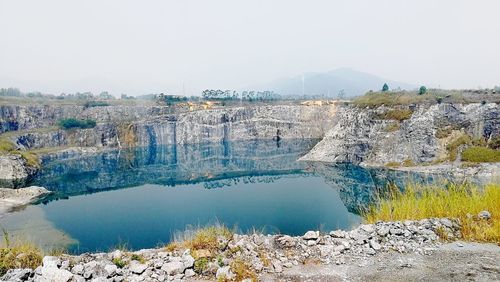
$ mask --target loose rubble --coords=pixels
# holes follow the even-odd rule
[[[345,264],[348,257],[370,257],[382,252],[415,253],[425,255],[430,254],[440,243],[440,238],[453,239],[460,237],[458,220],[444,219],[427,219],[418,221],[384,222],[362,225],[350,231],[336,230],[324,235],[318,231],[308,231],[302,236],[293,237],[286,235],[264,235],[260,234],[244,235],[233,234],[232,239],[220,242],[222,247],[217,254],[202,250],[177,250],[170,252],[165,249],[146,249],[131,253],[118,250],[108,253],[81,254],[77,256],[63,255],[59,257],[49,256],[44,257],[42,266],[35,269],[21,269],[9,270],[0,281],[170,281],[188,280],[194,277],[213,279],[236,279],[236,274],[233,268],[233,261],[243,261],[257,275],[268,273],[280,273],[291,266],[313,262],[319,264]]]

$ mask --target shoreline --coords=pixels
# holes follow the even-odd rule
[[[500,270],[494,262],[500,260],[500,247],[493,244],[468,243],[457,241],[460,237],[460,224],[456,220],[444,218],[433,218],[416,221],[379,222],[375,224],[363,224],[350,231],[336,230],[323,235],[318,231],[308,231],[302,236],[250,234],[246,235],[217,236],[217,248],[189,248],[178,245],[174,248],[168,247],[153,249],[145,249],[133,252],[118,250],[107,253],[86,253],[79,255],[71,255],[47,256],[43,258],[43,264],[35,269],[19,269],[9,270],[2,281],[11,281],[22,277],[21,281],[207,281],[219,280],[254,281],[329,281],[341,279],[354,280],[383,280],[389,273],[400,279],[416,277],[451,280],[460,277],[475,277],[480,279],[493,280],[500,278]],[[450,265],[440,265],[437,273],[429,269],[436,262],[456,263],[469,266],[457,273],[456,268]],[[477,258],[469,264],[471,257]]]
[[[28,186],[30,187],[18,188],[0,188],[0,218],[2,218],[5,214],[10,212],[14,209],[24,206],[28,205],[33,202],[49,194],[52,193],[43,187],[35,186]]]

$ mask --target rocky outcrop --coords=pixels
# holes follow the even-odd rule
[[[12,281],[18,279],[22,281],[168,281],[207,279],[256,279],[268,273],[278,274],[289,268],[314,262],[319,265],[342,265],[354,257],[371,257],[390,252],[407,253],[415,253],[421,255],[431,255],[440,244],[439,236],[454,240],[460,236],[460,225],[456,220],[444,219],[428,219],[417,221],[391,222],[382,222],[362,225],[351,231],[336,230],[324,235],[318,231],[308,231],[302,236],[294,237],[286,235],[264,235],[260,234],[244,235],[235,234],[231,237],[219,236],[217,240],[219,247],[215,250],[199,249],[193,250],[180,247],[172,251],[162,249],[147,249],[129,253],[117,250],[109,253],[84,254],[77,256],[63,255],[59,257],[47,256],[43,258],[43,265],[35,269],[20,269],[10,270],[2,277],[2,281]]]
[[[37,172],[37,168],[29,165],[28,166],[27,161],[20,155],[8,154],[6,155],[0,155],[0,187],[17,187],[19,183],[23,183],[30,178]]]
[[[367,165],[380,166],[392,162],[401,163],[408,160],[414,163],[427,163],[435,161],[443,157],[446,152],[445,144],[436,137],[436,132],[440,129],[458,130],[475,138],[479,137],[488,139],[500,135],[500,113],[498,104],[491,103],[489,104],[470,104],[466,105],[454,104],[440,104],[429,106],[424,105],[408,107],[413,113],[409,119],[404,120],[400,123],[396,120],[381,118],[383,114],[394,109],[383,107],[372,109],[363,109],[351,106],[339,108],[334,120],[334,126],[329,130],[324,139],[320,142],[305,156],[300,160],[332,162],[347,162]]]
[[[29,187],[16,189],[4,188],[0,188],[0,216],[14,208],[20,206],[26,205],[40,198],[41,197],[50,193],[48,190],[42,187],[34,186]]]

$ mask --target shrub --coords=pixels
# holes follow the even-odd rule
[[[462,160],[464,161],[475,162],[500,162],[500,150],[497,150],[485,147],[474,146],[472,147],[466,148],[462,153]]]
[[[240,259],[234,259],[230,266],[232,272],[236,275],[235,279],[237,280],[235,281],[241,281],[246,279],[250,279],[252,281],[257,281],[257,276],[255,272],[250,268],[249,264]]]
[[[139,262],[143,264],[143,262],[144,264],[146,260],[144,256],[139,254],[132,254],[131,259],[132,260],[138,261]]]
[[[204,257],[205,258],[202,258],[195,260],[194,265],[194,271],[199,274],[202,274],[208,267],[209,260],[208,259]]]
[[[58,123],[61,128],[65,129],[82,128],[80,129],[92,128],[96,126],[96,121],[89,119],[84,120],[80,120],[73,118],[67,118],[59,121]]]
[[[121,258],[120,258],[116,257],[118,258],[113,258],[112,262],[119,268],[122,268],[126,266],[127,264],[127,262]]]
[[[428,185],[419,185],[407,184],[403,193],[396,189],[389,195],[385,195],[378,204],[371,207],[362,215],[368,223],[374,223],[379,220],[386,221],[419,220],[429,218],[456,218],[460,220],[461,224],[461,233],[464,240],[474,241],[500,243],[500,184],[489,184],[484,187],[480,187],[467,183],[458,185],[456,184],[449,184],[445,186]],[[484,210],[489,211],[492,216],[490,220],[479,220],[475,215]]]
[[[417,94],[422,95],[426,94],[427,90],[428,89],[424,86],[421,86],[419,89],[419,93]]]
[[[107,102],[103,101],[88,101],[84,103],[84,108],[99,107],[107,106],[111,105]]]
[[[384,119],[389,119],[393,120],[402,121],[408,119],[412,116],[413,112],[411,110],[407,109],[393,109],[395,110],[390,110],[383,113],[377,115],[377,118]]]
[[[389,85],[388,87],[387,83],[384,83],[383,88],[382,86],[382,91],[385,92],[387,92],[389,89]]]

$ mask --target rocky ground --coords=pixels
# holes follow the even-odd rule
[[[51,192],[42,187],[33,186],[28,187],[16,189],[6,188],[0,188],[0,217],[7,212],[17,207],[21,206],[26,205],[43,196]]]
[[[209,280],[230,281],[252,280],[269,281],[325,281],[352,280],[356,281],[389,280],[473,280],[492,281],[500,279],[500,247],[494,245],[461,243],[443,243],[442,239],[453,240],[460,236],[458,222],[447,219],[428,219],[419,221],[387,222],[363,225],[351,231],[336,230],[324,235],[317,231],[310,231],[298,238],[285,235],[234,235],[229,239],[222,237],[218,238],[218,251],[179,249],[168,252],[166,248],[141,250],[136,252],[115,251],[110,253],[83,254],[78,256],[62,255],[58,257],[46,256],[43,260],[43,265],[34,270],[30,269],[22,269],[10,270],[1,281],[205,281]]]

